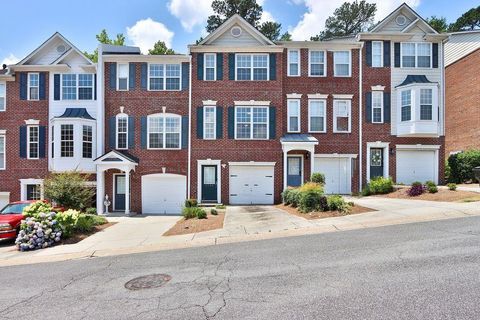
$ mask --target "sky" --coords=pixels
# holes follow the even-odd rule
[[[161,40],[178,53],[187,53],[187,45],[206,35],[205,28],[207,17],[212,13],[211,0],[88,0],[76,1],[54,0],[1,0],[3,14],[0,20],[0,62],[8,64],[16,63],[36,48],[56,31],[61,33],[81,50],[92,51],[97,47],[95,35],[105,28],[112,38],[118,33],[123,33],[126,37],[126,44],[139,46],[145,54],[157,40]],[[308,40],[310,36],[318,34],[323,28],[325,20],[346,0],[256,0],[264,7],[262,21],[275,21],[282,24],[283,31],[289,31],[295,40]],[[423,17],[438,16],[446,17],[448,22],[454,22],[461,14],[478,5],[478,0],[368,0],[377,4],[376,21],[380,20],[405,1]]]

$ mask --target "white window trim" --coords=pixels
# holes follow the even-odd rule
[[[60,74],[60,100],[63,101],[94,101],[95,99],[95,74],[93,73],[64,73]],[[79,82],[79,74],[88,74],[92,75],[92,99],[84,99],[80,100],[79,97],[79,87],[80,89]],[[76,83],[76,99],[63,99],[63,76],[67,74],[70,75],[72,74],[75,75]],[[83,87],[81,88],[85,88],[87,87]]]
[[[287,132],[292,133],[297,133],[301,132],[301,100],[299,99],[288,99],[287,102]],[[297,102],[298,104],[298,111],[297,122],[298,130],[291,130],[290,125],[290,113],[291,109],[290,102]]]
[[[129,147],[128,142],[128,133],[129,127],[128,115],[124,113],[119,113],[121,114],[116,115],[116,126],[115,124],[116,135],[115,146],[117,150],[128,150]],[[120,133],[118,130],[119,126],[118,124],[120,118],[125,118],[126,120],[126,133],[125,131],[126,137],[126,148],[119,148],[118,144],[119,138],[118,138]]]
[[[39,101],[40,97],[40,73],[36,72],[31,72],[27,73],[27,100],[32,101]],[[38,76],[38,86],[32,86],[30,84],[30,75],[32,75],[35,74]],[[36,88],[38,89],[38,98],[36,99],[31,99],[30,94],[30,88],[34,87],[33,88],[37,87]]]
[[[129,74],[130,72],[129,67],[129,63],[118,63],[116,67],[117,68],[116,73],[117,74],[116,81],[116,90],[119,91],[129,91]],[[126,89],[120,89],[119,86],[120,78],[119,76],[120,72],[119,72],[121,64],[122,65],[126,65],[127,67],[127,78],[126,76],[127,81],[127,85]]]
[[[34,160],[39,159],[39,155],[40,147],[39,143],[40,133],[40,127],[37,125],[31,125],[27,126],[27,159],[29,159]],[[30,142],[31,144],[30,137],[30,132],[31,128],[37,128],[37,143],[37,157],[31,157],[30,154],[30,147],[31,149]]]
[[[398,91],[397,100],[398,107],[397,111],[399,114],[398,120],[397,122],[401,124],[414,122],[425,123],[439,122],[438,118],[440,110],[439,109],[439,90],[436,84],[427,85],[425,84],[421,85],[417,85],[413,85],[407,86]],[[432,120],[420,120],[421,105],[420,100],[420,95],[421,89],[432,89]],[[402,105],[402,91],[411,91],[411,99],[410,120],[402,121],[401,115]]]
[[[147,150],[181,150],[182,146],[182,120],[180,115],[168,113],[160,113],[158,114],[152,114],[147,116]],[[165,127],[166,129],[165,122],[167,117],[172,117],[179,118],[180,124],[179,129],[180,127],[179,134],[179,147],[177,148],[166,148],[166,136]],[[158,117],[163,118],[163,126],[164,130],[163,135],[163,148],[151,148],[150,145],[150,123],[149,119],[153,117]]]
[[[383,177],[388,179],[389,175],[389,147],[390,143],[386,142],[376,141],[378,142],[367,142],[367,160],[366,173],[367,183],[370,182],[370,149],[374,148],[383,149],[383,156],[384,168]]]
[[[42,179],[20,179],[21,189],[21,201],[26,201],[27,197],[27,185],[40,185],[40,197],[42,201],[44,198],[44,180]]]
[[[204,66],[203,75],[204,81],[217,81],[217,55],[214,53],[205,53],[203,58],[204,60],[203,62]],[[207,72],[207,65],[206,60],[207,62],[207,56],[213,56],[214,58],[214,68],[213,66],[214,72],[214,79],[212,80],[207,80],[206,78]]]
[[[308,76],[311,77],[327,77],[327,52],[324,50],[313,50],[309,49],[308,56]],[[312,75],[311,72],[311,53],[312,51],[316,51],[323,52],[324,54],[323,73],[323,75]]]
[[[92,125],[86,124],[82,124],[81,127],[82,128],[81,132],[82,136],[82,140],[81,151],[82,159],[93,159],[94,151],[94,146],[93,141],[94,137],[93,132],[94,129]],[[83,134],[84,127],[90,127],[92,135],[92,141],[88,141],[84,139],[84,132]],[[84,157],[84,145],[85,143],[89,143],[91,146],[92,151],[91,152],[91,157]],[[128,134],[127,136],[127,144],[128,142]],[[128,125],[128,120],[127,123]]]
[[[433,87],[423,87],[423,86],[418,88],[418,104],[415,105],[418,106],[418,121],[421,122],[429,122],[434,121],[435,115],[435,91]],[[432,101],[430,105],[431,105],[432,111],[432,119],[421,119],[421,105],[422,107],[421,98],[421,91],[422,89],[426,89],[431,90],[432,96]],[[437,109],[438,111],[438,106]]]
[[[400,68],[405,69],[432,69],[433,67],[433,45],[432,41],[427,43],[430,44],[430,67],[418,67],[418,44],[424,44],[427,42],[401,42],[400,47]],[[414,44],[415,46],[415,66],[413,67],[403,67],[403,45],[407,43]]]
[[[269,116],[269,107],[263,106],[244,106],[236,105],[234,109],[234,134],[235,140],[241,140],[250,141],[261,140],[259,141],[265,140],[269,140],[270,136],[268,135],[270,134],[269,125],[270,121]],[[266,138],[253,138],[253,108],[262,108],[267,109],[267,121],[266,119],[267,131],[266,129],[267,134]],[[238,138],[237,135],[237,108],[249,108],[251,109],[250,128],[250,137],[252,138]]]
[[[313,99],[309,99],[308,102],[308,132],[311,133],[326,133],[327,131],[327,102],[326,98],[324,99],[319,99],[315,98]],[[311,102],[314,101],[323,101],[324,108],[323,125],[324,130],[320,131],[315,130],[311,130]]]
[[[384,53],[383,55],[384,49],[384,42],[382,41],[372,41],[372,57],[371,55],[372,61],[372,67],[377,68],[385,67],[384,66]],[[380,65],[378,66],[374,66],[373,61],[374,61],[373,56],[373,47],[375,43],[380,43],[381,47],[380,61]]]
[[[67,123],[60,123],[59,128],[60,128],[59,135],[59,139],[60,157],[58,158],[63,159],[70,159],[75,158],[76,154],[75,149],[75,135],[77,130],[75,130],[75,123],[69,122]],[[62,141],[73,141],[73,154],[71,157],[67,156],[62,156]],[[62,140],[62,126],[64,126],[65,125],[71,125],[73,130],[73,140]]]
[[[202,196],[202,167],[205,165],[213,165],[217,166],[217,203],[221,203],[221,190],[222,186],[221,179],[221,171],[222,167],[221,164],[221,160],[214,160],[208,159],[206,160],[197,160],[197,185],[198,197],[198,201],[201,202]]]
[[[4,157],[3,163],[4,164],[0,163],[0,171],[2,171],[6,170],[6,135],[4,134],[0,134],[0,139],[3,139],[3,150],[0,150],[0,153],[2,153]]]
[[[269,54],[258,54],[238,53],[240,54],[235,54],[235,81],[270,81],[270,71],[269,73],[270,67]],[[254,76],[253,57],[256,56],[266,56],[267,58],[267,68],[266,66],[267,72],[267,79],[263,80],[254,80]],[[237,59],[239,55],[247,55],[251,57],[251,61],[250,68],[251,72],[250,73],[250,80],[238,80],[237,69],[238,71],[238,59]]]
[[[292,77],[300,77],[301,75],[301,50],[299,49],[289,49],[287,52],[287,76]],[[298,63],[297,61],[298,67],[298,74],[294,75],[291,74],[290,65],[290,52],[292,52],[294,51],[298,53]]]
[[[5,93],[3,97],[4,99],[4,105],[2,106],[0,106],[0,112],[4,112],[6,111],[7,99],[7,87],[6,82],[2,81],[0,81],[0,85],[3,85],[5,89],[4,92]]]
[[[352,54],[351,50],[337,50],[335,51],[334,50],[333,59],[334,73],[334,77],[342,77],[344,78],[353,76],[352,75]],[[349,53],[349,74],[347,75],[337,75],[336,65],[335,58],[335,52],[347,52]]]
[[[351,111],[351,100],[349,99],[335,99],[333,102],[333,132],[335,133],[346,134],[351,133],[352,114]],[[336,103],[336,102],[340,101],[344,101],[347,102],[348,118],[348,131],[339,131],[337,130],[336,113],[336,107],[335,109]]]
[[[207,105],[203,107],[203,139],[206,140],[216,140],[217,138],[216,127],[217,123],[216,114],[217,110],[215,105]],[[214,137],[212,138],[206,138],[205,124],[206,118],[206,109],[208,108],[213,108],[214,112],[214,118],[213,116],[214,122],[213,120],[214,128]]]
[[[157,92],[161,92],[165,91],[170,92],[174,92],[181,91],[182,89],[182,67],[181,63],[148,63],[147,74],[147,91]],[[150,67],[152,64],[155,65],[163,65],[164,70],[163,83],[163,90],[150,89],[150,79],[151,81],[150,72]],[[166,89],[167,76],[166,75],[166,66],[169,65],[178,65],[180,68],[180,74],[178,78],[179,79],[179,89]],[[176,78],[178,77],[168,77],[171,78]]]
[[[383,124],[384,122],[384,92],[382,91],[374,90],[376,91],[372,91],[372,102],[371,100],[372,106],[371,110],[372,114],[371,115],[372,123],[377,124]],[[375,94],[380,94],[381,98],[381,121],[379,122],[374,121],[374,116],[373,95]]]

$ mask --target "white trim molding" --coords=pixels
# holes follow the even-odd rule
[[[442,147],[439,145],[431,145],[418,144],[414,145],[396,145],[396,149],[403,150],[438,150]]]
[[[7,132],[7,130],[0,130],[0,135],[5,135]]]
[[[211,100],[204,100],[202,102],[204,107],[205,106],[215,106],[217,105],[217,101]]]
[[[324,94],[316,93],[314,94],[308,94],[308,99],[327,99],[329,95],[330,94]]]
[[[276,164],[276,162],[262,162],[251,161],[247,162],[228,162],[228,165],[231,166],[275,166]]]
[[[371,86],[371,90],[374,91],[383,91],[385,90],[385,86],[379,85],[374,85],[376,86]]]
[[[375,141],[377,142],[367,142],[367,146],[366,151],[367,151],[366,158],[366,178],[367,184],[370,180],[370,149],[373,148],[383,149],[383,177],[388,179],[389,175],[389,149],[390,143],[388,142]]]
[[[352,94],[333,94],[333,98],[336,99],[351,99],[349,100],[353,99],[354,95]]]
[[[248,101],[234,101],[235,106],[270,106],[271,101],[263,101],[252,100]]]
[[[302,95],[303,94],[292,93],[290,94],[286,94],[287,99],[301,99]]]
[[[358,154],[345,154],[333,153],[331,154],[315,154],[314,157],[317,158],[345,158],[356,159],[358,156]]]
[[[25,124],[28,125],[38,125],[40,124],[40,120],[30,119],[26,120],[25,119]]]
[[[43,200],[44,198],[44,194],[43,179],[19,179],[21,186],[21,192],[20,197],[21,195],[21,201],[26,201],[27,197],[27,193],[26,195],[27,190],[26,186],[29,185],[40,185],[41,190],[40,193],[40,200]]]
[[[217,160],[207,159],[205,160],[197,160],[197,200],[200,204],[202,200],[202,166],[206,165],[217,166],[217,200],[217,204],[223,203],[221,201],[221,186],[222,188],[221,179],[221,171],[222,167],[221,164],[221,160]]]

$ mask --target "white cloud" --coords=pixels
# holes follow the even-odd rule
[[[159,22],[155,21],[150,18],[137,21],[132,27],[127,27],[127,37],[134,45],[139,47],[143,53],[147,53],[149,49],[153,48],[153,46],[158,40],[164,41],[167,47],[171,48],[172,40],[174,33],[168,29],[165,25]]]
[[[12,53],[9,54],[9,55],[2,60],[1,65],[6,64],[6,65],[10,65],[15,64],[21,60]]]
[[[260,20],[260,24],[264,23],[269,21],[274,22],[276,21],[272,14],[269,12],[264,10],[262,14],[262,16]]]
[[[206,25],[207,17],[213,13],[211,6],[211,0],[171,0],[167,5],[168,9],[172,15],[179,19],[184,29],[189,32],[192,32],[194,27],[198,25]]]
[[[331,16],[336,8],[340,7],[345,0],[291,0],[297,4],[302,4],[307,7],[307,11],[297,25],[292,28],[291,32],[293,40],[307,40],[312,36],[317,34],[324,29],[325,22],[328,17]],[[377,4],[377,11],[375,19],[377,21],[382,19],[404,2],[405,2],[413,8],[417,7],[420,3],[420,0],[374,0],[370,1]]]

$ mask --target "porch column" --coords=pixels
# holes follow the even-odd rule
[[[287,188],[287,158],[288,150],[284,150],[283,153],[283,183],[284,187],[283,190],[286,190]]]
[[[104,207],[103,203],[105,195],[105,181],[104,177],[105,175],[105,171],[97,167],[96,180],[97,181],[96,200],[97,214],[101,215],[104,214]]]
[[[130,169],[126,169],[128,170],[125,170],[125,215],[129,215],[130,213]]]

